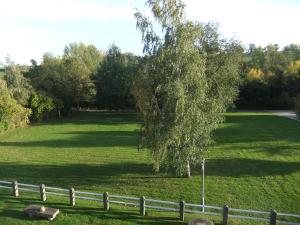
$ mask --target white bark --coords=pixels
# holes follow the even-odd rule
[[[188,160],[187,165],[187,176],[190,177],[191,175],[190,164]]]

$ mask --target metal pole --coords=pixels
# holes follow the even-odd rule
[[[205,212],[205,207],[204,209],[205,201],[205,160],[203,157],[202,164],[202,207],[203,205],[202,210],[202,212]]]

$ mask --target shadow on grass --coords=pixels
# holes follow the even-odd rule
[[[68,124],[87,125],[92,124],[100,125],[104,125],[125,124],[135,124],[139,121],[138,116],[138,114],[134,113],[116,113],[94,112],[75,112],[70,115],[60,120],[54,119],[46,121],[39,124],[52,125]]]
[[[82,185],[88,186],[108,184],[111,186],[117,185],[128,184],[128,180],[154,178],[158,176],[157,174],[153,174],[152,167],[146,164],[138,163],[125,162],[123,163],[114,163],[103,165],[76,164],[68,165],[30,165],[7,163],[0,163],[0,176],[2,179],[15,180],[19,180],[25,182],[37,184],[41,183],[63,187],[69,187],[75,185],[81,186]],[[164,175],[159,175],[159,179],[165,177]]]
[[[0,194],[0,201],[2,200],[11,205],[12,209],[8,209],[4,208],[4,210],[0,211],[0,217],[6,217],[24,221],[38,221],[43,219],[35,218],[30,218],[22,212],[25,207],[31,204],[40,205],[44,205],[48,207],[57,208],[60,210],[62,215],[59,215],[56,220],[62,219],[61,221],[67,220],[69,219],[60,218],[65,216],[72,217],[71,221],[76,223],[76,221],[81,221],[81,217],[89,217],[89,220],[96,220],[107,221],[107,225],[112,221],[116,222],[116,220],[131,222],[135,224],[147,224],[151,225],[158,224],[156,225],[173,224],[186,224],[186,222],[182,222],[175,216],[177,215],[171,216],[166,213],[161,213],[158,215],[153,214],[149,212],[148,216],[142,217],[139,214],[139,208],[133,208],[112,206],[108,212],[103,210],[102,204],[98,207],[85,206],[80,206],[80,203],[74,207],[69,206],[67,202],[65,203],[51,202],[53,201],[42,202],[36,199],[32,198],[15,198],[8,195]]]
[[[174,177],[172,174],[154,174],[151,167],[147,164],[130,162],[126,162],[122,163],[114,163],[103,165],[75,164],[69,165],[30,165],[7,163],[0,164],[0,175],[1,179],[12,180],[18,180],[21,182],[27,182],[33,184],[43,183],[49,185],[62,187],[79,186],[95,186],[108,185],[111,187],[117,187],[146,184],[154,179],[164,179]],[[245,159],[237,158],[229,159],[216,159],[208,160],[206,166],[206,174],[210,176],[236,177],[249,176],[257,177],[283,175],[294,173],[300,171],[300,162],[271,161],[267,160]]]
[[[273,161],[267,160],[247,159],[239,158],[217,159],[208,160],[206,164],[206,174],[214,176],[234,177],[249,176],[258,177],[269,176],[284,175],[294,173],[300,171],[300,162]]]
[[[56,140],[38,141],[12,142],[6,142],[4,141],[0,142],[0,146],[19,147],[43,147],[64,148],[71,148],[75,147],[79,148],[96,147],[112,147],[116,146],[121,147],[136,147],[138,140],[137,131],[77,131],[75,132],[60,133],[61,139]],[[63,135],[67,135],[67,138],[63,139]],[[71,138],[69,137],[71,134]]]
[[[300,123],[289,119],[276,116],[266,115],[230,115],[226,117],[226,123],[215,132],[215,139],[217,144],[241,143],[262,142],[275,141],[279,141],[298,142],[300,134]]]

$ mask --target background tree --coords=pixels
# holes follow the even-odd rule
[[[132,54],[122,54],[120,48],[114,45],[111,45],[95,77],[97,89],[97,106],[102,109],[134,109],[134,99],[131,92],[133,80],[134,75],[135,76],[138,66],[138,58]]]
[[[61,109],[65,112],[69,112],[72,107],[72,103],[68,89],[69,83],[67,78],[65,74],[65,71],[61,57],[56,57],[49,53],[45,53],[43,57],[42,63],[39,65],[33,63],[28,72],[23,75],[28,78],[31,82],[32,86],[34,87],[35,93],[31,96],[30,103],[31,106],[35,108],[33,112],[33,118],[36,119],[40,118],[40,115],[34,115],[37,113],[45,110],[46,108],[41,105],[44,105],[40,102],[41,107],[44,108],[39,110],[34,107],[38,107],[38,105],[34,106],[35,103],[31,101],[36,98],[40,100],[47,100],[46,96],[54,101],[55,106],[55,110],[56,110],[59,118],[61,114]],[[47,112],[48,114],[51,112]],[[47,102],[44,103],[47,104]]]
[[[11,95],[13,96],[13,98],[17,100],[20,105],[26,106],[30,97],[31,92],[33,91],[31,86],[29,82],[23,75],[24,71],[26,71],[26,69],[25,68],[20,66],[21,65],[15,65],[14,63],[10,63],[10,64],[5,66],[5,74],[4,78]]]
[[[34,92],[31,97],[29,102],[29,106],[32,111],[32,116],[31,118],[35,121],[41,121],[44,119],[48,119],[49,117],[49,113],[50,113],[55,110],[57,106],[56,105],[54,99],[50,98],[52,97],[47,96],[47,94],[43,93]]]
[[[99,50],[93,45],[87,45],[81,42],[77,43],[71,43],[65,47],[64,52],[63,58],[66,59],[72,59],[70,58],[76,59],[82,63],[89,71],[90,76],[91,75],[95,74],[99,66],[100,65],[104,58],[104,53]]]
[[[75,58],[68,58],[63,61],[64,87],[65,103],[67,100],[71,107],[74,103],[79,111],[80,104],[86,102],[91,102],[94,98],[96,93],[95,86],[90,76],[90,72],[83,62]]]
[[[238,101],[236,102],[237,108],[244,109],[292,109],[294,105],[294,99],[299,92],[299,82],[296,77],[290,74],[297,71],[296,66],[297,57],[300,57],[299,45],[292,45],[285,47],[281,52],[277,45],[270,44],[264,48],[251,45],[248,52],[244,54],[244,62],[243,69],[241,72],[241,77],[244,81],[240,87],[240,93]]]
[[[203,25],[198,23],[185,20],[184,11],[184,6],[180,0],[150,0],[146,2],[151,9],[155,19],[161,25],[163,33],[162,37],[155,33],[151,21],[140,13],[136,13],[137,26],[142,33],[144,44],[145,61],[138,77],[135,81],[134,92],[138,108],[143,116],[142,135],[143,146],[149,148],[154,164],[154,168],[157,172],[162,165],[168,168],[174,168],[178,175],[190,174],[190,166],[199,163],[212,140],[212,133],[223,120],[222,113],[230,106],[237,95],[238,73],[238,64],[241,54],[241,49],[237,43],[230,41],[220,40],[216,27],[212,24]]]

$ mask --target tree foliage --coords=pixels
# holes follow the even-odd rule
[[[241,72],[241,76],[244,80],[243,84],[240,87],[240,92],[238,101],[236,103],[238,108],[247,109],[293,109],[295,101],[294,99],[300,92],[300,78],[299,74],[300,46],[291,44],[280,51],[277,45],[269,45],[264,48],[253,45],[250,45],[249,52],[244,54],[244,64],[243,69]]]
[[[141,112],[144,120],[142,127],[142,146],[149,148],[154,164],[154,168],[157,172],[163,166],[175,169],[178,175],[189,174],[190,165],[196,165],[202,158],[207,148],[212,142],[212,133],[223,120],[222,113],[230,106],[237,95],[238,73],[238,64],[241,53],[241,49],[238,44],[233,41],[221,40],[214,24],[202,24],[185,20],[184,6],[180,0],[150,0],[146,2],[151,9],[154,17],[162,28],[163,35],[157,35],[154,31],[151,21],[140,13],[136,13],[137,25],[141,32],[144,44],[145,61],[138,77],[135,81],[134,92],[138,108]]]
[[[137,71],[138,65],[138,58],[132,54],[123,54],[120,49],[116,45],[111,45],[95,77],[97,89],[97,95],[96,99],[98,107],[102,109],[134,109],[134,99],[131,92],[132,87],[133,79]]]
[[[36,92],[32,94],[32,95],[29,102],[29,106],[32,111],[32,117],[34,121],[41,121],[44,119],[48,119],[49,117],[49,113],[55,110],[56,109],[56,105],[54,100],[50,97],[45,94],[46,93],[40,93]]]
[[[8,65],[6,65],[5,70],[5,75],[4,77],[9,90],[11,95],[13,96],[13,98],[17,100],[20,105],[26,106],[30,97],[30,95],[32,91],[32,87],[27,79],[23,76],[24,70],[21,66],[11,63]]]
[[[18,103],[11,95],[8,89],[5,81],[0,79],[0,131],[4,131],[9,129],[13,129],[13,128],[26,126],[29,122],[29,118],[31,111],[30,109],[25,108],[19,104]]]

